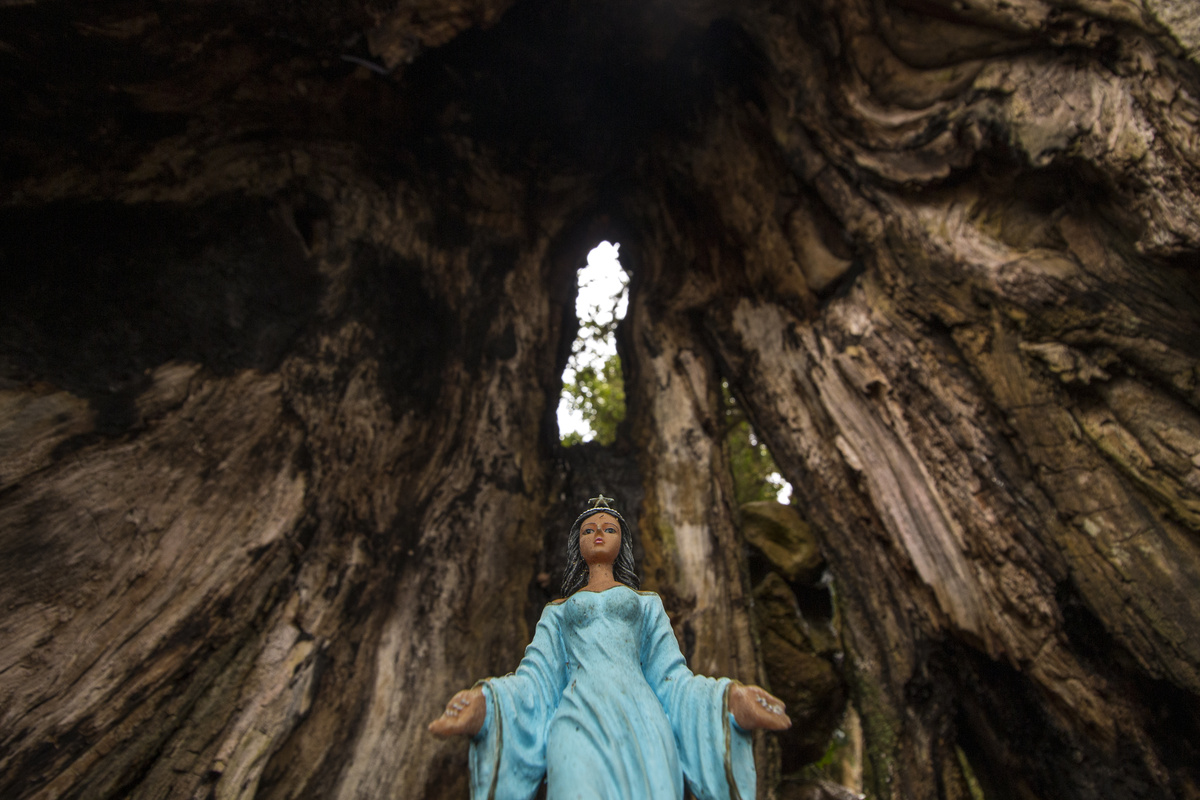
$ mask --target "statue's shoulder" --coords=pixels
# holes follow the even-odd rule
[[[546,606],[555,606],[560,605],[565,602],[569,598],[561,598],[550,601]]]
[[[639,596],[638,600],[642,607],[651,610],[655,608],[664,608],[662,600],[659,594],[653,591],[648,591],[636,590]]]

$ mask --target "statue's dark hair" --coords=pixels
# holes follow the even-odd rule
[[[635,590],[641,586],[636,574],[633,553],[633,538],[628,525],[622,516],[612,508],[598,507],[587,510],[580,515],[570,529],[567,540],[567,562],[562,587],[563,597],[568,597],[586,585],[588,580],[588,567],[581,554],[579,538],[581,526],[586,519],[599,513],[607,513],[618,520],[621,533],[621,543],[619,552],[613,567],[613,577],[619,582]]]

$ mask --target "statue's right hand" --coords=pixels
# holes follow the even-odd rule
[[[456,693],[447,704],[444,713],[428,725],[428,730],[437,737],[444,738],[460,734],[473,736],[479,732],[485,720],[486,712],[486,702],[482,689],[478,687]]]

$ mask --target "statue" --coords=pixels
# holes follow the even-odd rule
[[[654,800],[683,797],[684,780],[698,800],[752,800],[755,796],[755,775],[749,730],[782,730],[792,725],[781,701],[759,687],[694,675],[686,665],[658,594],[638,591],[628,525],[602,494],[573,524],[568,539],[568,562],[561,599],[547,605],[517,671],[504,677],[486,679],[452,697],[443,713],[428,729],[440,737],[470,735],[471,800],[522,800],[533,797],[545,775],[548,799],[591,798],[598,800]]]

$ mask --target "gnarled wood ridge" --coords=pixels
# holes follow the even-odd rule
[[[4,798],[463,798],[465,748],[423,733],[454,688],[515,666],[545,595],[537,578],[581,499],[604,487],[637,519],[646,587],[662,592],[696,671],[756,679],[763,664],[721,424],[723,378],[777,459],[829,565],[844,656],[839,666],[864,736],[863,790],[873,798],[1200,798],[1200,28],[1194,4],[1176,0],[517,1],[344,0],[334,3],[9,0],[0,4],[0,790]],[[599,238],[617,239],[633,278],[630,312],[618,331],[630,412],[615,446],[567,453],[558,445],[553,412],[575,323],[574,270]],[[777,790],[763,745],[764,797]]]

